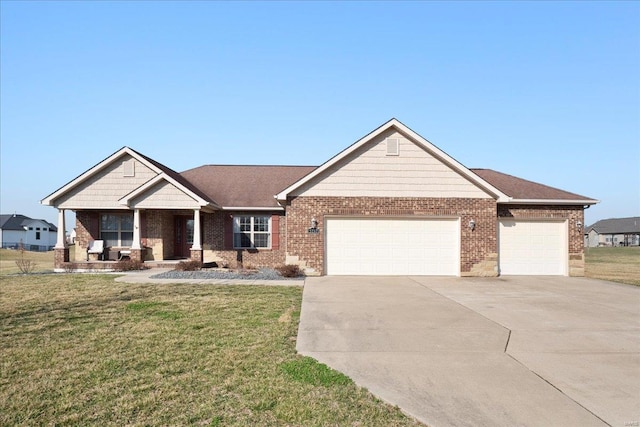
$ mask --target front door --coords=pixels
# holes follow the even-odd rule
[[[190,250],[193,244],[194,228],[194,222],[193,217],[187,216],[175,216],[175,237],[174,256],[182,258],[190,258]]]

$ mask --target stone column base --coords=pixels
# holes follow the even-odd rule
[[[142,249],[131,249],[130,259],[133,261],[143,262],[144,261],[143,258],[144,250]]]
[[[200,249],[200,250],[191,249],[190,252],[190,259],[196,261],[202,262],[203,260],[203,250]]]
[[[63,268],[65,263],[69,262],[69,248],[55,248],[54,251],[54,268]]]

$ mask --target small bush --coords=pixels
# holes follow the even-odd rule
[[[31,273],[35,270],[36,266],[35,262],[24,258],[25,249],[22,241],[20,241],[19,250],[21,255],[20,259],[15,261],[16,265],[23,274],[27,274]]]
[[[285,277],[299,277],[303,275],[303,273],[299,266],[297,265],[290,264],[286,264],[286,265],[279,266],[274,269],[282,276]]]
[[[142,261],[129,259],[124,259],[117,262],[113,268],[117,271],[129,271],[144,270],[148,268]]]
[[[65,272],[68,273],[72,273],[76,271],[79,268],[77,263],[72,262],[65,262],[63,266]]]
[[[178,271],[197,271],[201,269],[203,265],[204,264],[200,261],[195,260],[192,260],[188,261],[183,261],[177,264],[175,270]]]
[[[20,271],[24,274],[28,274],[32,273],[35,269],[37,264],[30,260],[26,259],[21,259],[15,261]]]

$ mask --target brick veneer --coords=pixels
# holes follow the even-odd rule
[[[278,249],[225,249],[224,235],[225,221],[225,217],[236,215],[271,215],[275,214],[280,215],[279,228],[279,232],[280,236],[284,236],[286,232],[286,220],[283,212],[239,212],[218,211],[208,214],[203,214],[202,218],[203,238],[203,257],[205,262],[211,260],[223,265],[233,268],[244,267],[274,267],[284,264],[286,259],[286,246],[284,242],[285,239],[281,237]]]
[[[545,219],[568,220],[568,227],[569,235],[568,242],[569,264],[569,276],[584,276],[584,239],[583,235],[584,219],[584,210],[582,206],[543,206],[521,205],[498,205],[498,217],[503,218],[526,219]]]
[[[324,274],[324,221],[327,216],[377,216],[397,217],[418,216],[427,218],[448,217],[460,217],[461,256],[460,261],[461,275],[493,276],[497,275],[497,242],[496,201],[491,199],[439,198],[313,197],[293,197],[288,202],[286,236],[288,255],[298,257],[301,262],[315,269],[317,273]],[[308,233],[310,220],[315,217],[318,221],[319,233]],[[468,225],[472,218],[476,224],[475,230],[471,230]]]

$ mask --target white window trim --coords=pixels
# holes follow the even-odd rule
[[[126,214],[100,214],[100,230],[99,232],[100,240],[108,240],[102,238],[102,232],[109,233],[118,233],[117,245],[112,245],[112,247],[130,247],[130,245],[123,245],[122,233],[133,233],[133,225],[131,230],[126,230],[122,228],[122,222],[121,218],[128,215]],[[110,215],[119,217],[118,224],[118,230],[102,230],[102,215]],[[133,213],[131,216],[133,217]]]
[[[272,228],[272,220],[270,215],[234,215],[233,222],[233,245],[234,249],[247,249],[268,250],[272,248],[272,237],[273,233]],[[262,218],[267,218],[268,231],[264,232],[254,231],[255,218],[259,217]],[[248,247],[236,246],[236,234],[248,234],[252,245]],[[256,248],[254,234],[266,235],[268,236],[268,246],[261,247],[257,247]],[[250,225],[250,232],[243,232],[239,230],[240,218],[251,218]]]

